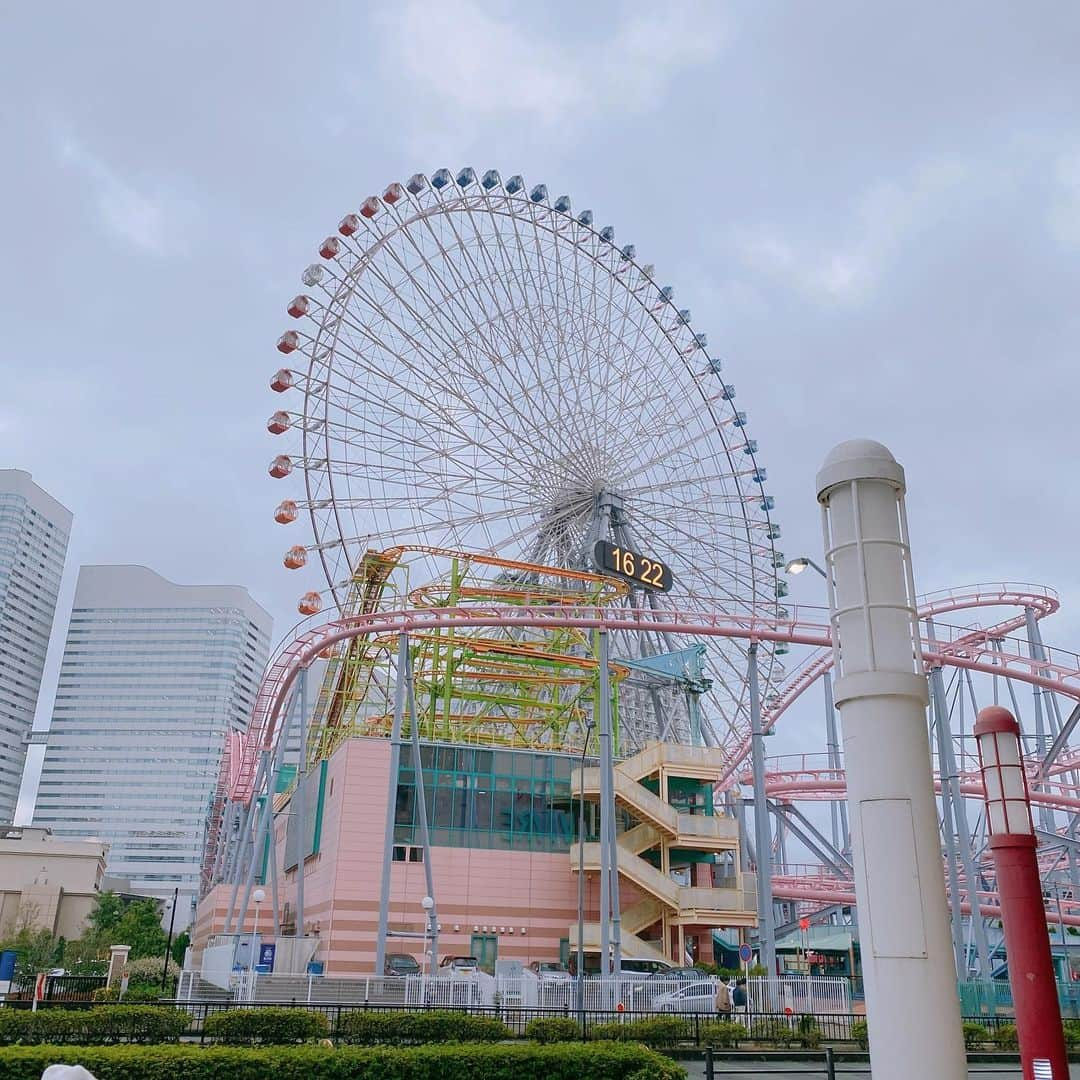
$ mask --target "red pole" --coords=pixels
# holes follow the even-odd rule
[[[996,868],[1010,983],[1013,996],[1024,1080],[1063,1080],[1069,1076],[1067,1055],[1036,854],[1035,836],[1005,834],[989,838]],[[1036,1060],[1049,1063],[1051,1071],[1038,1074],[1033,1069]]]
[[[1037,842],[1030,814],[1030,802],[1020,749],[1019,726],[1008,710],[993,705],[980,711],[975,727],[991,834],[989,844],[995,861],[1010,984],[1013,996],[1020,1053],[1024,1080],[1068,1080],[1069,1069],[1036,851]]]

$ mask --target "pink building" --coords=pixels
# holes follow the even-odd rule
[[[578,758],[563,754],[445,744],[423,744],[422,757],[438,917],[440,956],[475,955],[487,969],[498,959],[549,961],[568,958],[577,938],[577,793],[584,782],[586,805],[586,951],[598,955],[598,845],[588,839],[596,834],[597,769],[577,770]],[[676,959],[689,951],[698,961],[712,961],[712,928],[755,925],[754,878],[740,869],[737,823],[712,806],[712,785],[722,765],[715,750],[656,744],[616,766],[624,956]],[[391,745],[385,738],[354,738],[345,742],[308,777],[303,933],[320,940],[315,956],[328,976],[345,977],[374,974]],[[427,923],[421,902],[427,890],[416,812],[416,780],[410,748],[405,746],[398,776],[389,929],[420,934]],[[274,827],[282,936],[296,934],[296,841],[290,795],[276,800]],[[200,902],[193,939],[197,952],[224,927],[231,888],[218,884]],[[390,939],[387,952],[408,952],[422,960],[421,939]],[[259,919],[264,940],[273,928],[267,902]],[[250,910],[241,931],[253,929]]]

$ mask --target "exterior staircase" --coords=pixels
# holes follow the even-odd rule
[[[695,780],[704,785],[715,781],[726,765],[721,751],[655,742],[631,758],[614,766],[614,797],[617,805],[626,810],[637,823],[617,838],[617,859],[620,878],[633,885],[640,898],[620,913],[623,956],[645,959],[665,959],[664,941],[651,942],[639,935],[661,923],[664,937],[672,927],[711,927],[756,926],[756,881],[753,875],[738,871],[738,821],[725,816],[683,813],[640,781],[651,778],[654,787],[666,794],[669,780]],[[672,861],[679,863],[679,852],[709,853],[731,851],[736,869],[732,887],[707,887],[681,884],[664,872]],[[600,795],[600,770],[594,767],[572,771],[570,789],[596,801]],[[586,873],[600,871],[600,844],[589,842],[570,848],[571,866],[577,870],[581,858]],[[599,950],[600,924],[590,922],[584,929],[585,949]],[[570,929],[571,943],[577,945],[577,925]],[[643,856],[654,852],[652,862]]]

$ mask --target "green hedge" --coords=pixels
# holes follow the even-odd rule
[[[117,1005],[75,1010],[52,1008],[35,1011],[5,1008],[0,1010],[0,1045],[23,1044],[75,1044],[86,1045],[125,1042],[161,1042],[174,1040],[188,1028],[191,1018],[186,1011],[155,1006]]]
[[[385,1013],[358,1011],[344,1013],[339,1020],[337,1035],[342,1042],[363,1045],[412,1045],[430,1043],[465,1042],[497,1042],[515,1037],[512,1032],[501,1022],[496,1019],[447,1010],[435,1010],[427,1012],[389,1012]]]
[[[686,1080],[683,1067],[641,1046],[611,1043],[539,1045],[532,1043],[511,1044],[427,1046],[402,1049],[380,1048],[325,1048],[321,1046],[264,1048],[204,1047],[193,1045],[146,1047],[129,1046],[73,1049],[60,1047],[12,1047],[0,1051],[0,1080],[38,1080],[46,1066],[56,1063],[81,1064],[99,1080],[265,1080],[267,1076],[279,1080],[447,1080],[463,1076],[471,1080]]]
[[[865,1020],[860,1020],[853,1023],[851,1029],[851,1037],[864,1051],[869,1049],[868,1025]]]
[[[1063,1023],[1064,1034],[1067,1048],[1073,1049],[1080,1045],[1080,1020],[1065,1020]]]
[[[230,1044],[291,1044],[326,1035],[330,1026],[322,1013],[298,1008],[260,1008],[236,1009],[209,1014],[203,1024],[203,1035]]]
[[[992,1037],[993,1041],[997,1049],[1001,1051],[1016,1051],[1018,1048],[1018,1038],[1016,1026],[1012,1024],[999,1025],[993,1032]]]
[[[159,984],[136,984],[130,985],[123,995],[122,1003],[126,1005],[154,1003],[168,996],[168,990],[163,992]],[[105,1003],[113,1003],[120,1002],[120,988],[117,983],[110,987],[101,987],[95,990],[92,996],[94,1001]]]
[[[652,1047],[671,1047],[681,1040],[688,1039],[691,1034],[688,1021],[674,1017],[658,1017],[653,1019],[608,1023],[595,1025],[590,1031],[592,1039],[626,1042],[639,1042]]]
[[[525,1037],[540,1043],[573,1042],[581,1039],[581,1031],[578,1021],[563,1017],[539,1017],[530,1021],[525,1028]]]
[[[715,1047],[729,1048],[738,1046],[739,1042],[744,1041],[748,1038],[747,1028],[739,1023],[728,1021],[717,1021],[702,1024],[701,1031],[702,1041]]]
[[[990,1037],[986,1027],[976,1022],[967,1021],[962,1023],[962,1029],[965,1047],[968,1050],[978,1049],[980,1046],[988,1041]]]

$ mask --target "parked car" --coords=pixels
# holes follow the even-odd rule
[[[671,967],[648,975],[648,981],[661,980],[678,980],[684,982],[690,982],[710,978],[704,971],[691,967]]]
[[[623,958],[621,962],[622,977],[634,981],[644,981],[651,977],[663,977],[664,973],[674,970],[671,966],[661,961],[631,958]]]
[[[528,968],[542,981],[548,982],[569,980],[571,976],[566,966],[559,962],[549,962],[533,961]]]
[[[386,956],[384,966],[384,976],[401,977],[420,974],[420,966],[416,959],[409,954],[391,953]]]
[[[714,1014],[716,1010],[716,992],[711,980],[692,980],[675,990],[657,994],[650,1007],[655,1011],[670,1013],[699,1013]]]
[[[439,964],[440,974],[445,975],[465,975],[476,974],[479,970],[479,963],[476,957],[470,956],[444,956]]]

